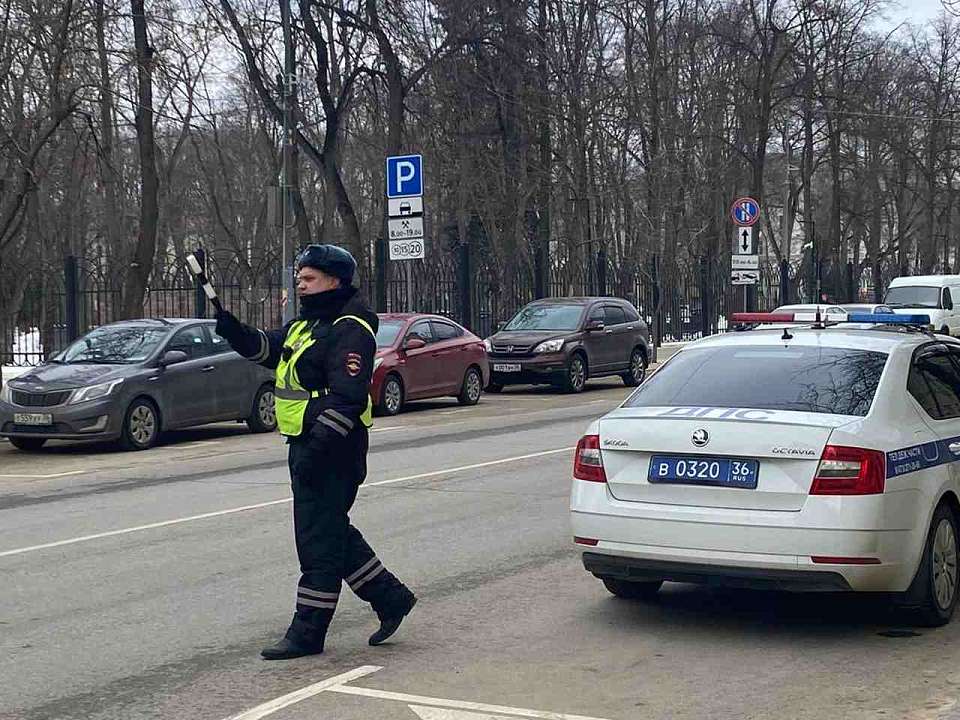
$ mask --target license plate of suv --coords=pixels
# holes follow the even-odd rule
[[[651,483],[669,483],[705,485],[746,489],[756,489],[760,461],[752,459],[693,456],[676,456],[654,455],[651,459],[648,478]]]
[[[47,413],[14,413],[14,424],[32,426],[48,426],[53,424],[52,414]]]
[[[496,372],[521,372],[521,365],[518,363],[497,363],[493,365],[493,370]]]

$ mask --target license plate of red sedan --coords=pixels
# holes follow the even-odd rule
[[[521,372],[521,365],[517,363],[497,363],[493,365],[493,370],[496,372]]]
[[[48,426],[53,424],[52,414],[44,413],[14,413],[14,424],[32,426]]]
[[[704,485],[745,489],[756,489],[760,462],[753,459],[689,456],[666,456],[656,455],[651,458],[648,478],[651,483],[671,483]]]

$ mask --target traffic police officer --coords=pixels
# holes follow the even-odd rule
[[[378,319],[351,284],[357,265],[350,252],[332,245],[309,245],[297,259],[297,290],[301,308],[299,318],[278,330],[262,331],[242,324],[229,312],[218,313],[216,331],[241,355],[276,371],[275,397],[278,426],[289,445],[289,466],[292,482],[296,545],[302,574],[297,589],[295,616],[283,639],[260,653],[265,659],[283,659],[321,653],[343,581],[375,610],[382,624],[368,641],[376,646],[392,635],[417,601],[413,593],[385,568],[358,530],[350,524],[348,514],[366,474],[369,428],[372,423],[372,405],[368,388],[373,370]]]

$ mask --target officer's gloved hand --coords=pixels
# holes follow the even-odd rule
[[[224,310],[216,313],[216,325],[215,332],[220,336],[227,340],[231,345],[241,342],[245,335],[244,325],[232,314],[228,311]]]

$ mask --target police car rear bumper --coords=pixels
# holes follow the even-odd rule
[[[790,586],[792,578],[824,589],[887,592],[904,592],[914,577],[927,532],[922,520],[913,530],[884,525],[892,514],[884,511],[884,502],[910,502],[909,493],[897,493],[897,498],[878,495],[840,501],[836,498],[809,498],[800,512],[752,511],[620,501],[610,495],[605,484],[574,480],[571,498],[571,521],[574,537],[585,538],[590,545],[576,544],[580,550],[610,558],[613,563],[649,577],[654,567],[691,582],[736,584],[741,575],[760,582]],[[829,575],[843,579],[842,587]]]

